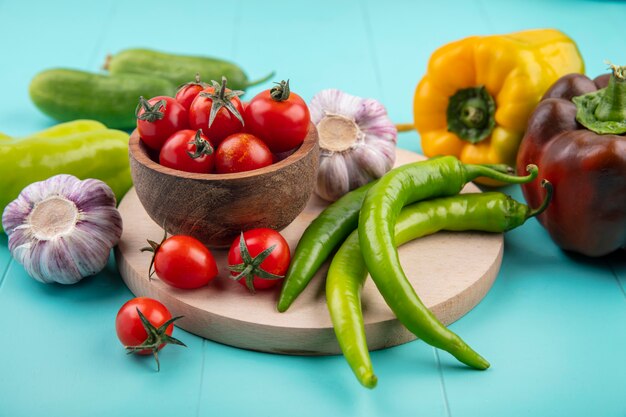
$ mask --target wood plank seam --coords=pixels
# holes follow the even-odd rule
[[[7,275],[11,265],[13,264],[14,260],[12,257],[11,258],[5,267],[1,276],[0,277],[0,290],[1,290],[5,281],[6,275]]]
[[[442,398],[446,417],[452,417],[450,409],[449,401],[445,384],[445,381],[442,367],[438,349],[434,347],[432,347],[434,354],[438,372],[440,381],[440,385],[442,394]]]
[[[617,283],[617,284],[620,289],[625,300],[626,300],[626,290],[623,285],[619,277],[616,269],[612,262],[608,261],[607,260],[607,265],[611,273],[615,279]]]
[[[235,9],[233,25],[233,35],[231,49],[231,53],[234,60],[238,59],[237,55],[240,36],[239,37],[242,19],[242,15],[244,9],[242,5],[242,0],[238,0]]]
[[[104,24],[94,44],[94,48],[90,57],[87,63],[87,68],[97,71],[101,70],[100,66],[96,60],[100,59],[102,64],[104,61],[104,54],[101,54],[104,41],[110,29],[111,25]],[[106,22],[112,22],[115,9],[116,9],[115,0],[111,0],[110,6],[107,14],[105,18],[101,19],[101,21]],[[94,66],[98,66],[95,69]]]
[[[200,415],[202,395],[203,390],[204,374],[205,363],[207,351],[207,339],[202,339],[201,347],[202,355],[200,371],[200,382],[198,385],[199,390],[198,393],[198,397],[196,409],[196,417],[199,417]]]
[[[359,4],[359,8],[361,9],[361,14],[363,19],[367,41],[368,50],[374,71],[376,82],[378,89],[378,98],[383,102],[385,102],[385,94],[379,61],[374,40],[374,32],[369,12],[367,9],[367,4],[365,4],[365,0],[357,0]]]
[[[484,6],[483,0],[475,0],[475,4],[476,4],[478,10],[479,10],[484,22],[487,29],[486,33],[495,33],[495,29],[491,19],[489,15],[488,8]]]

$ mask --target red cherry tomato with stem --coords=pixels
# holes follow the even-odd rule
[[[216,262],[211,252],[198,240],[190,236],[182,235],[175,235],[168,238],[166,231],[163,239],[160,244],[148,239],[149,246],[140,250],[154,253],[149,268],[150,278],[154,273],[164,282],[174,287],[184,289],[195,289],[206,285],[217,276],[218,272]]]
[[[142,355],[152,354],[156,361],[158,370],[160,370],[160,364],[157,352],[169,343],[185,346],[184,343],[172,337],[173,323],[182,317],[173,318],[168,309],[159,301],[145,297],[139,297],[130,300],[121,307],[117,314],[115,323],[117,336],[129,353],[136,353]]]
[[[158,96],[147,100],[140,96],[138,107],[136,108],[137,124],[137,130],[143,142],[149,147],[155,150],[160,150],[164,142],[174,133],[179,130],[188,128],[188,112],[181,104],[172,97],[162,96]]]
[[[275,286],[282,281],[291,261],[289,245],[281,234],[273,229],[265,228],[257,228],[243,232],[231,245],[228,255],[228,261],[231,278],[237,281],[254,293],[258,290],[264,290]]]
[[[308,133],[310,122],[310,112],[304,100],[298,95],[290,91],[289,80],[278,83],[275,87],[257,94],[248,104],[244,113],[246,131],[255,135],[265,142],[272,152],[277,153],[285,152],[295,148],[303,142]]]
[[[216,151],[215,156],[215,169],[217,173],[230,173],[248,171],[264,167],[270,165],[274,162],[274,156],[262,140],[248,133],[238,133],[228,137],[221,142]]]
[[[159,154],[159,163],[164,166],[187,172],[202,173],[209,173],[213,171],[214,163],[214,150],[206,136],[199,130],[196,132],[192,130],[182,130],[175,133],[166,140]]]
[[[196,96],[191,105],[189,111],[189,124],[193,130],[201,129],[211,140],[214,145],[217,145],[229,135],[243,131],[244,124],[243,115],[243,107],[241,101],[238,96],[244,93],[241,91],[232,91],[226,88],[226,78],[222,76],[222,85],[212,80],[212,86],[205,89]]]
[[[181,86],[176,93],[175,98],[185,109],[189,110],[193,101],[199,93],[209,86],[208,84],[200,80],[200,75],[197,73],[195,77],[195,81],[189,82]]]

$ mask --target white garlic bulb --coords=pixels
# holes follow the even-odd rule
[[[75,176],[60,174],[43,181],[33,183],[23,189],[18,198],[5,207],[2,218],[3,227],[8,236],[8,247],[13,257],[22,264],[30,276],[44,283],[58,282],[64,284],[72,284],[103,269],[107,262],[111,248],[119,241],[122,230],[122,219],[116,208],[115,196],[107,184],[97,179],[78,180]]]
[[[397,141],[397,128],[388,116],[384,106],[376,100],[356,97],[336,89],[328,89],[320,92],[314,96],[309,105],[312,121],[316,126],[319,134],[320,162],[315,192],[325,200],[334,201],[348,192],[382,176],[392,168],[395,161],[395,149]]]

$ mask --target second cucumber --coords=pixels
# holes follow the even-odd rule
[[[136,125],[135,110],[139,96],[150,97],[161,95],[173,95],[176,90],[176,86],[168,80],[149,75],[121,74],[115,77],[76,70],[66,69],[50,69],[37,74],[31,82],[29,89],[30,96],[34,103],[42,112],[59,121],[68,121],[76,119],[92,119],[100,121],[110,128],[130,129]]]
[[[148,49],[128,49],[108,57],[104,67],[113,75],[118,76],[124,74],[147,74],[164,78],[178,86],[193,80],[198,73],[204,81],[219,80],[224,76],[228,79],[229,88],[236,90],[244,90],[249,87],[266,81],[273,76],[273,73],[254,81],[249,81],[245,71],[235,64],[218,58],[171,54]]]

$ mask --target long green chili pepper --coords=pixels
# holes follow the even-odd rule
[[[375,182],[361,187],[347,194],[326,208],[307,228],[303,234],[296,248],[279,297],[277,308],[279,312],[285,312],[310,281],[320,267],[338,246],[358,226],[359,211],[366,194],[374,186]],[[457,179],[464,182],[451,181],[448,187],[444,178],[436,188],[431,190],[430,197],[455,194],[460,191],[464,184],[480,176],[497,179],[503,182],[512,183],[528,182],[536,176],[536,167],[532,168],[530,176],[520,177],[505,174],[512,172],[510,167],[503,165],[465,165],[461,163],[454,157],[437,157],[431,159],[398,167],[386,174],[387,176],[397,172],[403,172],[409,167],[414,167],[418,172],[424,170],[429,171],[427,167],[445,165],[445,161],[456,160]],[[465,174],[458,177],[460,173]]]
[[[520,226],[528,219],[539,214],[547,207],[552,195],[552,186],[545,181],[546,196],[542,205],[534,210],[504,194],[496,192],[473,194],[463,194],[418,202],[403,208],[395,224],[395,244],[399,246],[414,239],[444,230],[456,231],[475,230],[501,233]],[[367,276],[367,268],[361,252],[357,229],[344,242],[334,256],[329,268],[326,283],[326,299],[336,336],[343,353],[353,372],[361,384],[368,388],[374,388],[377,382],[372,366],[367,345],[360,298],[363,284]]]
[[[368,192],[361,208],[359,219],[359,240],[363,256],[373,281],[396,316],[411,332],[426,342],[449,352],[461,362],[478,369],[486,369],[490,364],[452,332],[442,325],[423,304],[411,286],[401,267],[394,239],[394,231],[397,217],[404,206],[414,202],[435,197],[457,194],[467,182],[477,177],[482,176],[510,183],[525,183],[537,177],[537,166],[527,166],[530,174],[524,177],[513,177],[479,165],[465,165],[454,157],[445,156],[432,160],[402,166],[382,177]]]
[[[278,301],[277,308],[280,313],[286,311],[295,299],[301,293],[320,267],[332,252],[358,225],[359,211],[365,196],[374,183],[372,182],[348,193],[327,207],[305,230],[294,252]]]

